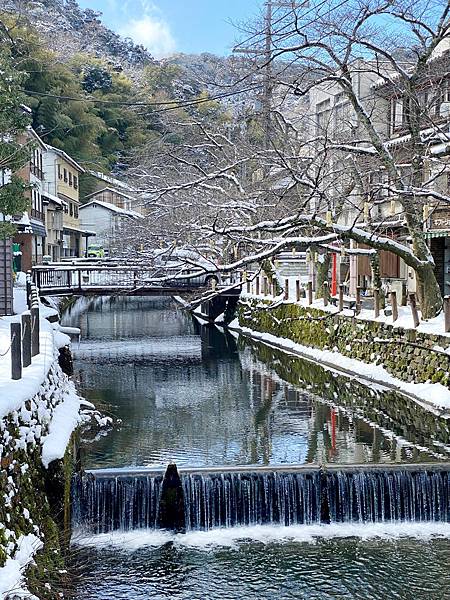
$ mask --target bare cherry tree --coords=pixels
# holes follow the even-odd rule
[[[296,64],[296,71],[276,68],[277,80],[272,82],[273,99],[270,112],[269,143],[262,143],[258,130],[258,117],[253,123],[230,121],[211,126],[206,119],[187,119],[178,124],[179,135],[175,142],[148,150],[134,169],[148,208],[148,229],[183,243],[204,246],[210,244],[221,249],[223,262],[216,267],[224,272],[268,258],[294,244],[326,248],[338,239],[344,248],[353,239],[351,252],[365,252],[374,258],[383,249],[398,256],[416,273],[423,317],[432,317],[441,310],[442,299],[424,229],[430,212],[449,202],[448,190],[435,187],[440,176],[446,172],[448,140],[449,4],[435,1],[412,2],[371,0],[321,3],[284,9],[272,33],[270,59],[274,64]],[[260,47],[266,32],[256,30],[251,42]]]

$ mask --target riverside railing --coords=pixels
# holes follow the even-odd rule
[[[40,318],[38,289],[31,279],[31,275],[27,273],[26,290],[28,310],[22,314],[20,322],[14,322],[10,324],[10,345],[8,349],[4,354],[11,353],[11,379],[18,380],[22,378],[22,370],[32,364],[32,358],[40,354]]]
[[[328,282],[324,282],[322,294],[320,300],[314,292],[313,282],[309,281],[305,284],[299,279],[283,279],[280,293],[279,282],[274,280],[270,281],[266,275],[255,275],[246,278],[246,291],[248,295],[265,296],[279,300],[297,302],[304,300],[308,306],[315,305],[320,301],[325,309],[330,303],[338,307],[338,312],[342,313],[346,309],[352,311],[354,316],[360,314],[363,307],[361,287],[357,287],[355,296],[345,295],[345,285],[340,283],[337,287],[337,295],[331,296]],[[385,315],[392,317],[390,322],[395,323],[399,320],[399,305],[397,292],[393,290],[386,295],[387,305]],[[420,326],[421,321],[416,293],[409,293],[407,299],[410,310],[414,329]],[[381,292],[380,288],[373,288],[372,305],[368,310],[373,310],[373,319],[379,319],[381,311]],[[443,300],[443,329],[445,333],[450,333],[450,296],[445,296]]]
[[[173,272],[169,270],[160,268],[145,268],[131,264],[120,266],[103,266],[89,265],[85,267],[78,265],[61,265],[49,267],[33,267],[33,279],[41,294],[82,293],[90,290],[94,292],[100,290],[111,291],[119,289],[125,290],[148,289],[154,288],[163,289],[167,288],[182,289],[199,288],[205,285],[204,278],[192,276],[196,269],[179,271],[174,269]]]

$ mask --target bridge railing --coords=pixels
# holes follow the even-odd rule
[[[36,266],[32,268],[33,280],[41,292],[47,290],[65,290],[75,292],[87,289],[108,289],[135,289],[141,287],[163,287],[190,288],[201,287],[205,283],[196,278],[190,279],[186,270],[186,278],[177,278],[177,272],[164,271],[159,268],[146,268],[131,266],[112,267],[108,266],[67,266],[59,265],[50,267]]]

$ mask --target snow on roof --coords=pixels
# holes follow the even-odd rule
[[[124,193],[124,192],[118,190],[110,187],[105,187],[90,194],[86,196],[86,199],[91,198],[106,191],[110,191],[128,199],[132,200],[136,200],[135,199],[134,197]]]
[[[109,175],[104,174],[104,173],[91,170],[87,170],[89,174],[96,178],[104,181],[116,187],[122,188],[132,192],[138,191],[124,182]]]
[[[38,144],[42,147],[41,148],[45,150],[47,147],[47,146],[40,136],[37,133],[31,126],[29,126],[26,128],[33,138],[34,137],[36,141],[37,139]]]
[[[13,223],[16,225],[21,225],[30,227],[31,225],[30,219],[27,211],[25,211],[22,215],[20,219],[13,219]]]
[[[110,203],[97,200],[93,200],[85,204],[81,205],[79,209],[80,211],[91,205],[95,204],[106,209],[116,213],[135,218],[142,218],[142,215],[134,211],[120,208]]]
[[[46,191],[42,191],[41,194],[43,197],[61,206],[69,204],[65,201],[65,200]]]
[[[80,165],[71,157],[65,152],[64,151],[50,145],[46,144],[46,150],[54,152],[65,160],[81,173],[85,173],[86,172],[84,168]]]

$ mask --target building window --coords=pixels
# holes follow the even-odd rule
[[[68,177],[67,170],[68,169],[64,168],[64,182],[68,183],[66,182],[68,182]]]
[[[78,209],[78,207],[75,203],[74,208],[74,217],[77,218],[78,218],[79,214]]]
[[[78,189],[78,178],[75,174],[73,177],[73,183],[74,189]]]
[[[72,186],[72,172],[69,171],[68,175],[69,179],[69,185]]]
[[[72,218],[73,214],[73,205],[70,201],[70,215]]]
[[[316,105],[316,124],[318,132],[326,130],[330,119],[331,111],[331,106],[330,99],[327,99],[320,102]]]
[[[397,131],[403,127],[403,119],[404,115],[403,104],[403,99],[392,99],[391,109],[392,117],[391,116],[392,132]]]
[[[61,180],[62,178],[61,165],[59,164],[57,165],[58,175],[58,179]]]

